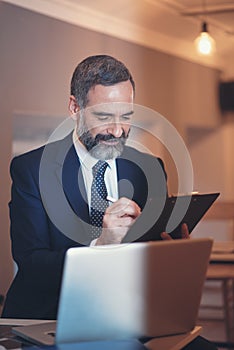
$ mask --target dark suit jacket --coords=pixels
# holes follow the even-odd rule
[[[68,248],[90,244],[89,227],[89,215],[85,189],[82,175],[80,171],[80,164],[72,142],[72,136],[68,135],[65,139],[50,144],[14,158],[11,164],[12,188],[12,196],[9,206],[10,210],[12,247],[13,257],[18,267],[18,272],[8,292],[2,316],[12,318],[56,319],[57,310],[62,273],[65,254]],[[153,196],[164,195],[166,190],[166,177],[161,160],[148,154],[144,154],[130,147],[125,147],[123,154],[117,161],[119,196],[125,196],[133,199],[143,209],[149,195]]]

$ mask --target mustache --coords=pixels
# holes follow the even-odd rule
[[[116,137],[112,134],[97,134],[94,138],[91,134],[89,130],[87,130],[80,134],[79,139],[85,146],[88,151],[90,151],[95,148],[98,147],[101,141],[106,141],[110,140],[117,141],[118,143],[118,147],[117,145],[113,146],[109,145],[110,146],[105,145],[105,148],[112,148],[112,147],[116,149],[119,147],[123,147],[129,135],[130,131],[130,129],[127,133],[123,130],[121,135],[120,137]]]
[[[102,135],[104,134],[97,134],[95,138],[95,142],[103,141],[107,141],[111,140],[118,141],[124,140],[129,136],[127,135],[126,135],[125,131],[123,131],[121,136],[119,137],[115,137],[114,135],[110,134]]]

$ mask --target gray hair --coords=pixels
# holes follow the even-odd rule
[[[121,62],[113,57],[106,55],[97,55],[88,57],[78,64],[73,74],[71,81],[71,94],[75,97],[78,104],[81,109],[86,107],[88,100],[87,96],[90,89],[96,85],[100,84],[106,86],[110,86],[122,82],[130,80],[135,94],[135,83],[129,71],[125,65]]]

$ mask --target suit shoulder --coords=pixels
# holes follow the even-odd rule
[[[19,162],[31,159],[32,158],[36,158],[40,157],[42,153],[45,146],[46,145],[41,146],[41,147],[25,152],[15,156],[14,157],[12,160],[14,162]]]
[[[15,167],[16,165],[22,166],[26,165],[27,167],[39,165],[42,158],[44,152],[48,152],[53,156],[55,156],[59,149],[62,145],[66,145],[66,143],[70,142],[70,136],[69,138],[68,136],[63,139],[46,144],[40,147],[24,153],[16,156],[12,159],[11,166]]]
[[[164,167],[162,159],[156,156],[155,155],[140,151],[135,148],[128,146],[126,146],[122,155],[130,160],[133,159],[139,159],[140,161],[151,162],[157,161]]]
[[[39,163],[44,149],[44,146],[41,147],[16,156],[12,159],[11,164],[11,168],[14,167],[12,168],[19,166],[21,167],[25,165],[28,166],[32,163],[36,164],[38,161]]]

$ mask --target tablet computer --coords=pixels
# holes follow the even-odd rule
[[[160,198],[151,198],[147,203],[142,213],[130,229],[122,242],[139,242],[161,240],[161,233],[165,231],[170,234],[172,238],[176,239],[181,238],[181,225],[186,222],[190,234],[194,228],[202,218],[217,198],[220,193],[210,193],[202,194],[194,193],[190,195],[181,195],[168,197],[164,200]]]

